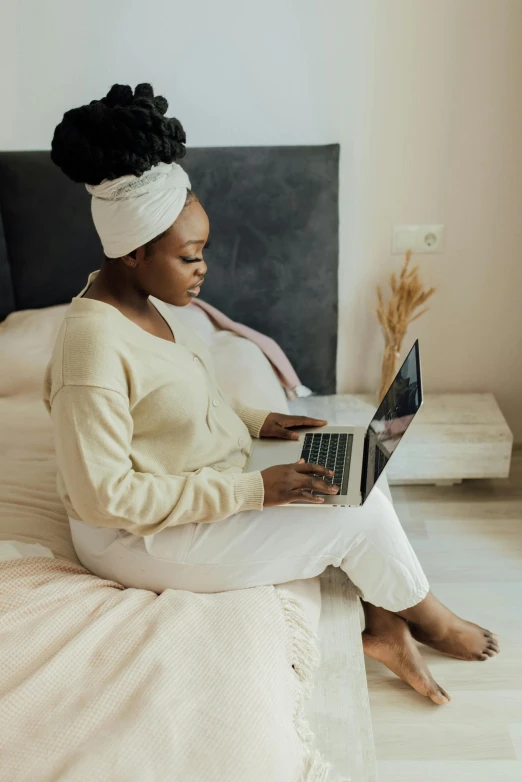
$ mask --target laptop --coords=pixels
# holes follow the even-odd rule
[[[335,471],[334,477],[317,476],[339,486],[339,491],[335,496],[314,490],[314,494],[325,497],[323,503],[317,504],[297,500],[279,506],[334,507],[356,507],[364,504],[381,474],[398,447],[406,431],[423,403],[419,346],[418,339],[407,356],[368,427],[356,426],[325,425],[318,427],[296,427],[292,431],[299,431],[300,440],[281,440],[273,438],[254,439],[245,471],[263,470],[273,465],[295,463],[302,457],[310,463],[323,465]]]

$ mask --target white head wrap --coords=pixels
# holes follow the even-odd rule
[[[191,186],[188,176],[182,167],[174,162],[169,164],[161,162],[139,176],[127,175],[111,180],[106,179],[97,185],[85,185],[88,192],[92,195],[91,208],[94,224],[102,243],[105,255],[110,258],[120,257],[143,245],[171,226],[181,212],[186,201],[187,191]]]

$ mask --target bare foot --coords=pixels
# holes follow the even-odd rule
[[[441,652],[459,659],[484,661],[496,655],[500,650],[497,636],[482,627],[453,615],[443,632],[437,635],[432,635],[413,623],[410,624],[411,633],[416,640]]]
[[[424,600],[412,608],[398,613],[407,620],[410,626],[411,633],[416,640],[441,652],[462,660],[486,660],[500,652],[498,636],[476,624],[461,619],[445,606],[430,592]]]
[[[364,654],[384,664],[401,679],[422,695],[428,697],[435,703],[441,705],[451,701],[450,696],[436,683],[422,657],[420,652],[411,635],[407,622],[400,617],[381,608],[377,608],[363,602],[366,619],[366,627],[362,635]]]

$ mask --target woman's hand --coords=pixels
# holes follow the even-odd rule
[[[304,416],[294,415],[290,415],[279,413],[270,413],[265,420],[259,434],[260,437],[272,437],[284,439],[300,439],[297,432],[287,431],[291,427],[298,426],[307,427],[322,426],[328,423],[326,420],[312,418]]]
[[[318,464],[305,463],[301,457],[296,463],[291,464],[275,465],[261,471],[264,487],[264,506],[270,506],[288,504],[294,501],[314,503],[322,503],[324,498],[313,494],[314,491],[329,494],[337,494],[340,488],[315,475],[323,475],[331,478],[334,474],[332,470]]]

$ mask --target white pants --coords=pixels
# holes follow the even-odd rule
[[[323,572],[328,565],[340,566],[358,589],[360,597],[374,605],[396,612],[416,605],[426,596],[429,586],[420,564],[404,532],[392,504],[378,487],[374,487],[365,504],[361,508],[276,506],[241,512],[214,523],[191,523],[165,528],[154,535],[139,537],[123,530],[102,528],[69,517],[73,542],[79,561],[91,572],[103,578],[114,580],[127,587],[143,588],[159,593],[168,588],[211,593],[312,578]]]

